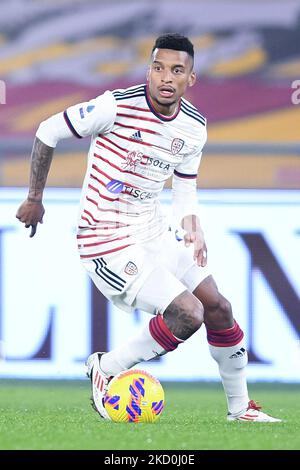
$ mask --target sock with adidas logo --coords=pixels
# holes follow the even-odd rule
[[[229,413],[233,414],[237,414],[246,409],[249,401],[246,377],[246,367],[248,360],[243,331],[240,328],[236,321],[234,327],[222,330],[217,330],[207,329],[207,338],[211,355],[215,359],[219,366],[219,370],[227,400]]]

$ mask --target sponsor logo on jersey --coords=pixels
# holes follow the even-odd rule
[[[125,267],[124,271],[125,271],[126,274],[131,275],[136,275],[138,273],[138,269],[136,265],[133,262],[129,261]]]
[[[128,152],[125,162],[122,163],[122,168],[126,170],[133,171],[135,171],[137,164],[141,162],[143,157],[143,153],[136,151],[130,151],[132,152]]]
[[[151,166],[159,168],[163,170],[163,172],[167,173],[168,172],[170,168],[170,164],[169,163],[165,163],[158,159],[156,159],[152,157],[146,157],[146,166]]]
[[[172,140],[171,147],[171,151],[173,155],[175,155],[179,153],[183,147],[185,142],[181,139],[177,138],[175,138]]]
[[[116,194],[121,193],[124,187],[124,183],[118,180],[112,180],[106,185],[106,189],[110,192]]]
[[[135,188],[128,186],[124,185],[124,190],[125,194],[127,194],[135,198],[137,198],[141,200],[151,199],[154,197],[154,193],[149,192],[141,190],[142,189]]]

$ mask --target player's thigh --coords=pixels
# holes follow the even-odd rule
[[[178,280],[165,266],[158,266],[152,270],[152,271],[145,280],[143,285],[138,292],[133,305],[134,307],[145,311],[152,314],[163,313],[172,302],[181,294],[187,290],[183,283]]]
[[[83,262],[83,265],[96,287],[106,298],[114,303],[118,307],[125,311],[130,312],[134,310],[133,303],[137,293],[149,275],[156,266],[151,257],[147,257],[146,251],[142,247],[139,246],[126,249],[119,253],[114,254],[110,256],[90,260]]]
[[[160,264],[166,267],[177,279],[181,280],[184,273],[196,262],[193,258],[193,246],[185,247],[183,239],[177,234],[179,232],[175,229],[170,229],[165,235],[162,241],[160,252]]]
[[[200,279],[196,286],[192,291],[195,296],[201,301],[205,309],[212,309],[217,308],[220,302],[220,294],[216,283],[212,275],[210,274],[203,279]]]

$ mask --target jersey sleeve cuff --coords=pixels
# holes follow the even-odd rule
[[[187,174],[181,173],[175,170],[174,171],[174,175],[181,178],[189,179],[193,179],[197,178],[197,174]]]
[[[67,114],[67,113],[66,109],[63,114],[65,121],[70,130],[74,136],[81,139],[82,137],[82,136],[78,134],[78,133],[75,129],[70,120]]]

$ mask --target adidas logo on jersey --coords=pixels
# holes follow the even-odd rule
[[[142,141],[142,138],[141,133],[142,132],[138,131],[136,132],[132,135],[131,135],[130,139],[138,141]]]
[[[245,355],[246,354],[246,350],[243,348],[241,348],[229,357],[231,359],[241,357]]]

